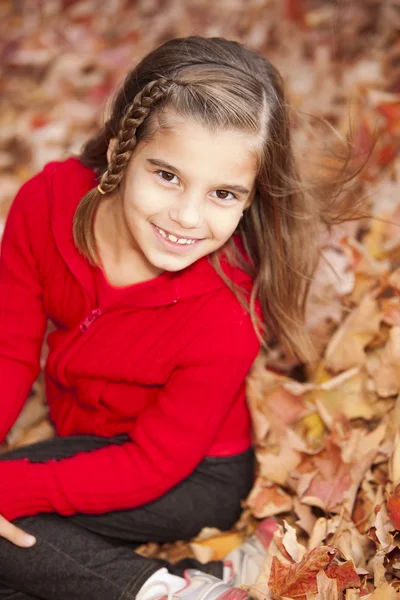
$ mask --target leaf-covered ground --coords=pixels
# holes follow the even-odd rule
[[[321,133],[322,146],[336,145],[352,124],[354,152],[367,153],[376,137],[374,153],[360,176],[357,190],[375,218],[352,222],[336,228],[324,241],[323,254],[309,301],[308,324],[320,354],[320,360],[299,368],[277,350],[258,358],[248,379],[248,400],[252,412],[259,473],[240,520],[230,533],[207,529],[193,542],[161,546],[150,544],[139,549],[143,554],[176,560],[190,554],[204,561],[219,558],[241,542],[260,521],[269,549],[263,574],[252,592],[259,598],[321,600],[368,598],[372,600],[400,599],[400,374],[400,161],[400,0],[349,0],[335,1],[267,0],[138,0],[132,3],[120,0],[17,0],[0,3],[0,217],[2,226],[12,199],[20,185],[48,162],[74,153],[103,120],[109,94],[135,62],[156,45],[172,37],[194,34],[232,38],[259,49],[280,69],[286,81],[291,104],[301,112],[293,136],[300,155],[315,149],[318,141],[306,115],[323,116],[327,125]],[[39,379],[3,450],[54,436],[47,418],[42,383]]]

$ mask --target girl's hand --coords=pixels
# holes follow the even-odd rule
[[[20,529],[0,515],[0,537],[6,539],[16,545],[23,548],[27,548],[32,546],[36,543],[36,539],[34,537]]]

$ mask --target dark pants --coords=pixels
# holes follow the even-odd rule
[[[254,453],[250,450],[232,457],[206,457],[191,475],[159,499],[138,508],[95,515],[80,514],[64,518],[56,514],[45,514],[15,519],[15,524],[36,537],[37,543],[31,548],[20,548],[0,537],[0,600],[31,600],[37,598],[49,600],[133,600],[144,582],[158,569],[166,566],[171,573],[182,575],[185,568],[194,567],[217,576],[222,577],[222,562],[214,561],[203,565],[190,558],[173,565],[163,560],[145,558],[131,550],[144,542],[169,542],[192,539],[205,525],[227,531],[241,515],[240,501],[246,497],[252,486],[254,473]],[[125,435],[110,439],[92,436],[72,436],[44,441],[0,455],[0,461],[28,457],[33,463],[69,457],[81,451],[89,451],[112,444],[121,444],[127,440]]]

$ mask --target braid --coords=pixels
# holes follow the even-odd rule
[[[165,97],[173,82],[163,77],[148,83],[134,98],[133,102],[128,107],[120,122],[119,131],[115,148],[113,155],[103,174],[99,185],[88,192],[81,200],[74,215],[73,234],[75,244],[82,254],[93,264],[99,264],[99,259],[93,225],[94,217],[99,201],[99,194],[105,194],[111,192],[120,184],[126,167],[131,157],[137,142],[136,135],[136,130],[149,115],[153,106]]]
[[[148,116],[153,106],[163,99],[172,82],[165,78],[162,78],[149,82],[134,98],[133,103],[129,105],[124,115],[121,120],[115,149],[111,160],[103,176],[97,189],[102,195],[111,192],[118,186],[122,179],[125,168],[129,161],[136,145],[136,130],[144,121]]]

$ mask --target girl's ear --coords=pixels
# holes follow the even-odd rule
[[[118,139],[114,138],[110,140],[109,145],[107,151],[107,160],[109,164],[111,162],[111,158],[113,154],[116,144],[117,140]]]

